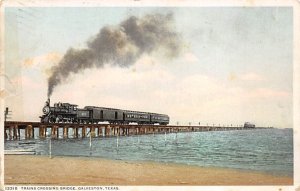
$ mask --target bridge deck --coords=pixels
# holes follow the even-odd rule
[[[215,131],[238,130],[247,130],[241,126],[237,127],[229,126],[231,127],[219,126],[186,126],[164,125],[139,125],[117,124],[82,124],[60,123],[47,123],[33,122],[11,121],[7,121],[5,124],[5,140],[18,140],[24,134],[25,139],[37,138],[45,138],[49,132],[52,138],[67,138],[71,137],[76,138],[83,138],[87,136],[97,137],[116,136],[123,136],[143,134],[164,133],[191,132],[202,131]],[[26,131],[22,135],[21,130]],[[34,136],[36,132],[38,132],[38,136]],[[62,136],[58,135],[61,134]]]

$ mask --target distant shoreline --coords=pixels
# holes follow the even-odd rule
[[[232,185],[293,185],[293,178],[288,176],[274,175],[253,171],[211,167],[201,167],[189,165],[169,163],[163,163],[143,161],[134,161],[112,160],[95,157],[74,157],[56,156],[51,159],[47,156],[27,155],[5,155],[5,184],[52,185],[160,185],[158,186],[167,185]]]

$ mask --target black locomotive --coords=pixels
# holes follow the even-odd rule
[[[82,109],[78,108],[78,106],[74,104],[66,103],[55,103],[53,107],[50,106],[50,99],[48,99],[44,107],[43,106],[43,111],[44,115],[40,116],[42,123],[91,123],[108,122],[112,124],[127,124],[131,123],[144,124],[154,124],[167,125],[169,122],[169,115],[161,114],[145,112],[134,111],[118,109],[101,107],[91,106],[86,106]]]

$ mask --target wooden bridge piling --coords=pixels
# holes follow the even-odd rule
[[[17,130],[18,126],[15,125],[13,128],[13,139],[17,139],[18,135],[17,134]]]
[[[34,129],[32,125],[27,125],[25,129],[25,139],[29,139],[34,138]]]
[[[68,126],[64,126],[63,129],[63,138],[68,138],[68,131],[69,127]]]
[[[103,137],[103,131],[105,131],[104,129],[102,132],[102,127],[98,127],[97,129],[96,127],[97,131],[96,136],[99,137],[102,135]],[[100,131],[101,131],[101,132],[100,133]]]
[[[90,130],[91,134],[90,132],[90,136],[94,138],[96,135],[95,131],[95,127],[93,125]]]
[[[12,140],[12,128],[14,127],[10,126],[9,129],[9,140]]]
[[[83,128],[82,126],[82,138],[85,138],[86,136],[86,129],[87,129],[85,125]]]
[[[44,125],[43,124],[39,130],[39,135],[41,138],[45,138],[47,133],[47,127]]]
[[[105,127],[105,136],[110,136],[111,134],[111,129],[109,125],[106,129]]]
[[[6,129],[4,132],[4,137],[6,141],[8,137],[7,134]]]

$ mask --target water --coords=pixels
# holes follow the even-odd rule
[[[153,135],[144,135],[124,137],[96,138],[91,138],[92,147],[90,147],[90,138],[80,139],[52,139],[52,156],[71,156],[98,157],[117,160],[142,161],[152,161],[166,163],[177,163],[189,165],[220,167],[248,170],[254,170],[276,175],[293,176],[293,129],[257,129],[255,130],[217,131],[203,132],[159,134]],[[37,139],[33,140],[5,141],[5,150],[11,150],[18,149],[35,150],[38,155],[49,155],[49,138],[41,140]]]

